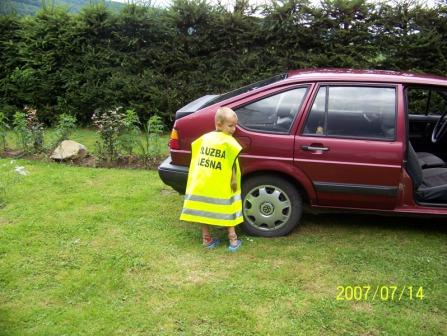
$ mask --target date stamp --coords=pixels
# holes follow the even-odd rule
[[[370,301],[368,302],[378,301],[384,302],[389,301],[400,301],[407,300],[411,301],[416,300],[422,301],[425,297],[423,286],[401,285],[374,285],[376,286],[368,285],[349,285],[345,286],[337,286],[336,301]]]

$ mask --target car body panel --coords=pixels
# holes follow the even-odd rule
[[[402,163],[403,156],[401,143],[397,143],[361,140],[328,138],[323,140],[310,137],[296,136],[295,149],[296,153],[294,163],[302,171],[312,180],[317,191],[319,205],[344,206],[391,209],[395,207],[396,203],[395,194],[390,197],[389,193],[371,195],[374,189],[390,187],[396,190],[401,179]],[[308,145],[328,148],[328,151],[306,151],[301,148]],[[371,190],[367,191],[370,185]],[[329,188],[332,183],[333,188]]]

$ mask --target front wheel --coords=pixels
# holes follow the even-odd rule
[[[274,237],[286,235],[294,229],[300,220],[302,213],[302,199],[300,194],[296,188],[289,182],[281,177],[264,175],[260,175],[249,179],[243,185],[242,196],[244,220],[243,227],[246,232],[253,235],[268,237]]]

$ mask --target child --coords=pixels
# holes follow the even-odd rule
[[[238,240],[235,230],[235,226],[243,222],[240,182],[240,170],[238,160],[238,156],[242,148],[232,135],[235,131],[237,122],[237,115],[233,110],[227,107],[220,107],[215,114],[215,126],[216,130],[203,135],[191,144],[192,153],[183,208],[180,218],[182,220],[203,224],[202,229],[203,245],[211,250],[220,243],[220,239],[213,239],[210,234],[208,225],[224,226],[228,228],[228,236],[230,243],[228,248],[232,253],[238,250],[242,242]]]

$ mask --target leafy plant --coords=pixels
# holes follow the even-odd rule
[[[37,111],[34,107],[26,106],[24,108],[24,112],[18,111],[14,114],[13,121],[13,130],[17,138],[17,142],[22,150],[27,153],[33,152],[34,153],[39,153],[43,151],[44,147],[44,127],[42,123],[38,120],[37,115]]]
[[[122,129],[119,136],[118,140],[118,144],[121,150],[126,154],[130,156],[132,155],[135,147],[137,146],[140,133],[140,130],[138,126],[140,122],[137,114],[134,109],[127,109],[124,116],[122,120]]]
[[[6,118],[3,112],[0,112],[0,147],[4,150],[2,151],[6,150],[7,144],[7,132],[9,128],[9,126],[6,121]]]
[[[14,114],[13,119],[13,130],[15,135],[17,139],[17,142],[19,146],[23,151],[27,152],[29,149],[30,133],[27,126],[27,120],[26,115],[24,112],[18,111]]]
[[[144,126],[144,135],[143,139],[140,143],[141,153],[142,151],[141,157],[143,161],[147,164],[150,159],[155,159],[159,158],[162,154],[161,143],[160,139],[164,129],[164,125],[161,118],[155,114],[154,116],[150,117],[146,124]]]
[[[100,140],[97,144],[97,150],[100,155],[104,156],[108,164],[109,164],[118,157],[118,140],[121,132],[124,127],[124,116],[122,112],[122,107],[116,108],[104,111],[96,110],[92,117],[93,124],[95,125],[100,136]]]
[[[67,140],[70,134],[75,130],[76,124],[76,117],[73,116],[65,113],[59,115],[57,123],[55,127],[54,139],[53,140],[51,147],[51,149],[54,149],[58,144],[64,140]]]
[[[44,127],[42,123],[38,120],[37,113],[37,109],[29,106],[25,106],[24,110],[25,110],[27,121],[27,127],[31,142],[31,148],[34,153],[39,153],[43,151],[44,147]]]

